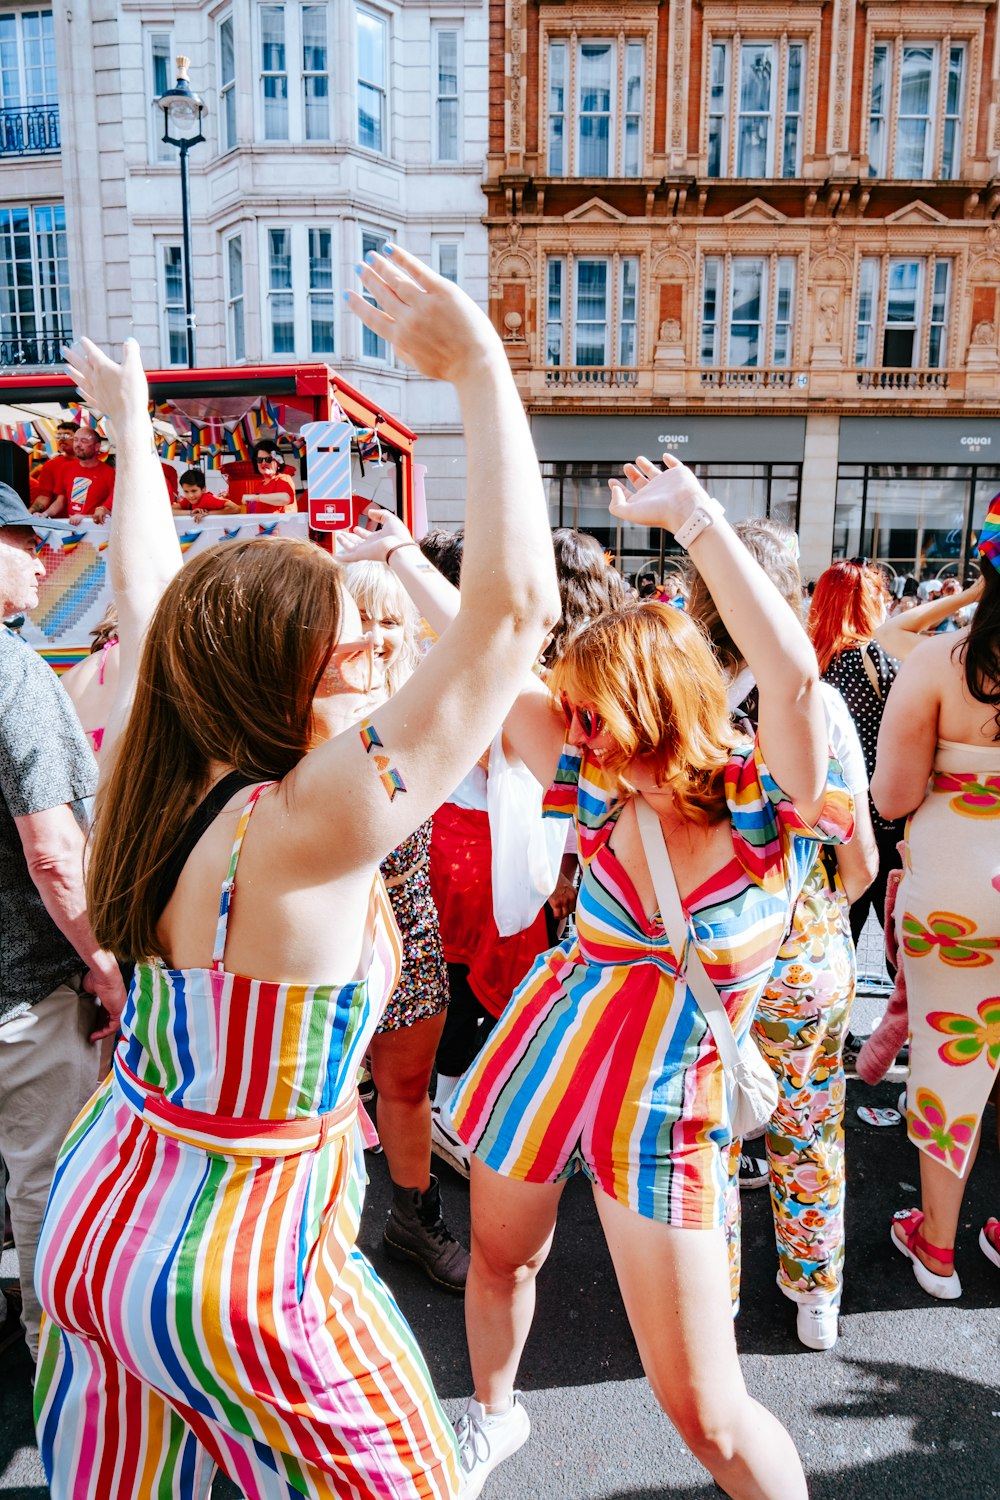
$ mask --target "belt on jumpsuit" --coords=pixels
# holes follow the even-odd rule
[[[160,1090],[144,1084],[115,1056],[114,1075],[124,1099],[134,1114],[158,1133],[196,1149],[241,1158],[282,1158],[313,1151],[333,1140],[348,1135],[357,1121],[359,1101],[356,1090],[333,1111],[320,1115],[288,1120],[260,1120],[244,1117],[228,1117],[171,1104]]]

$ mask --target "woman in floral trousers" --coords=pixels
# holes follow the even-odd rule
[[[850,905],[873,878],[877,865],[874,836],[867,813],[867,777],[861,744],[845,703],[835,689],[822,685],[832,751],[840,760],[859,815],[853,841],[836,852],[818,854],[793,910],[790,926],[758,1005],[752,1034],[779,1081],[779,1102],[765,1135],[778,1259],[778,1287],[798,1305],[797,1334],[806,1347],[825,1350],[836,1342],[843,1279],[845,1178],[843,1120],[846,1091],[842,1057],[843,1043],[855,990],[856,960],[850,925]],[[731,675],[730,699],[736,718],[754,732],[757,691],[699,580],[693,580],[689,610],[710,635],[724,667]],[[792,534],[770,523],[750,523],[735,528],[745,544],[793,609],[802,595]],[[733,1302],[738,1305],[740,1274],[740,1216],[737,1178],[734,1174],[727,1202],[726,1220]]]

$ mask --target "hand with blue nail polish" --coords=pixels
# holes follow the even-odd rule
[[[364,290],[345,292],[345,299],[364,324],[379,337],[391,342],[399,359],[432,378],[446,380],[458,385],[475,372],[482,372],[486,363],[496,360],[508,369],[501,341],[485,313],[458,287],[431,271],[424,263],[394,245],[385,245],[382,252],[368,251],[363,266],[358,268]]]

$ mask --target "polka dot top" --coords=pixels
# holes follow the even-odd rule
[[[874,772],[878,737],[885,702],[900,665],[898,660],[888,655],[876,641],[872,640],[864,647],[848,648],[837,655],[822,675],[823,679],[838,690],[846,702],[860,739],[869,780]],[[880,816],[874,805],[870,804],[875,831],[889,831],[894,825]],[[878,690],[865,665],[866,656],[874,668],[878,683]]]

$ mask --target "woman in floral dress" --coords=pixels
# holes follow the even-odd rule
[[[985,588],[970,627],[959,633],[933,637],[921,643],[901,668],[884,716],[871,794],[882,813],[890,818],[909,813],[903,875],[895,908],[897,933],[907,987],[910,1036],[910,1075],[907,1096],[907,1132],[920,1152],[921,1208],[901,1213],[892,1227],[893,1244],[911,1261],[917,1282],[932,1296],[949,1300],[961,1296],[961,1284],[954,1266],[954,1249],[964,1190],[977,1153],[983,1112],[997,1081],[1000,1052],[1000,572],[1000,501],[994,501],[979,537]],[[991,1217],[980,1234],[980,1246],[989,1259],[1000,1267],[1000,1225]]]

